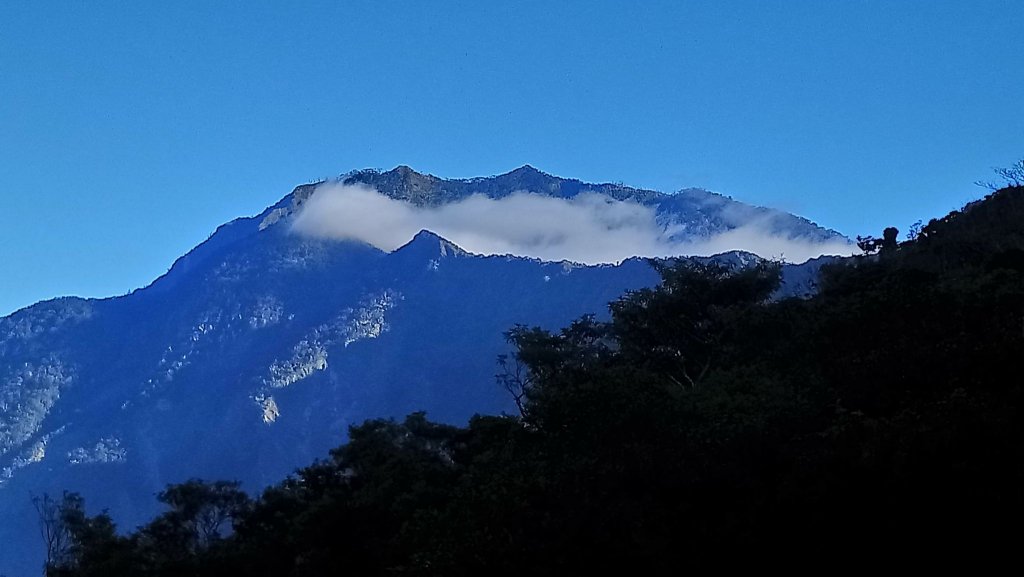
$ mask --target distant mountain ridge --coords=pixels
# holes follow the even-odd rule
[[[146,288],[112,299],[65,298],[39,303],[0,320],[0,543],[0,572],[35,572],[40,550],[28,493],[81,491],[91,506],[109,508],[116,521],[129,527],[152,514],[152,494],[170,483],[193,477],[239,479],[252,491],[315,459],[343,440],[347,426],[365,419],[426,410],[435,419],[461,423],[473,414],[515,410],[512,402],[494,382],[495,356],[508,351],[501,333],[517,323],[557,328],[584,314],[606,314],[606,305],[625,291],[654,285],[659,278],[644,259],[629,259],[618,265],[590,266],[517,257],[473,255],[427,230],[391,254],[361,243],[306,238],[291,233],[289,223],[317,186],[304,184],[259,215],[226,223]],[[592,185],[551,176],[527,166],[499,177],[447,181],[400,167],[390,171],[355,171],[339,181],[368,184],[387,196],[421,204],[452,202],[478,192],[496,198],[519,191],[568,196],[590,191],[658,206],[659,215],[689,223],[688,234],[709,234],[728,228],[743,210],[762,211],[703,191],[670,195],[615,185]],[[812,293],[822,259],[784,268],[782,296]],[[839,235],[788,214],[768,211],[797,235]],[[735,267],[757,262],[754,254],[732,253],[716,258]]]
[[[525,192],[561,198],[571,198],[583,193],[596,193],[621,201],[629,200],[657,208],[659,216],[685,226],[687,236],[704,237],[746,224],[756,219],[771,220],[771,231],[792,237],[818,241],[846,239],[840,232],[821,227],[807,219],[774,209],[748,205],[700,188],[686,188],[672,194],[611,183],[594,184],[550,175],[527,164],[510,172],[495,176],[464,179],[446,179],[419,173],[405,165],[385,172],[371,169],[354,171],[338,179],[343,184],[365,184],[392,198],[407,201],[419,206],[434,206],[464,199],[474,194],[482,194],[490,198],[502,198],[516,192]],[[314,184],[296,189],[297,196],[311,194]]]

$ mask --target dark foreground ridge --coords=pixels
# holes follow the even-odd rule
[[[109,518],[89,515],[74,494],[54,503],[50,521],[68,540],[53,552],[51,575],[486,575],[573,575],[615,570],[639,574],[675,574],[699,564],[763,563],[767,559],[869,559],[894,554],[921,561],[949,551],[1007,550],[1018,543],[1024,503],[1022,380],[1016,375],[1024,340],[1024,187],[1004,189],[922,228],[911,241],[881,243],[880,253],[827,266],[817,296],[769,301],[779,273],[770,263],[736,270],[713,263],[661,267],[662,285],[628,292],[612,304],[612,318],[603,323],[586,316],[556,332],[519,325],[507,333],[515,353],[502,359],[499,380],[521,409],[520,416],[477,416],[465,427],[437,424],[416,412],[403,421],[372,420],[351,428],[348,442],[252,499],[233,484],[193,482],[170,487],[159,496],[167,511],[128,535],[117,535]]]

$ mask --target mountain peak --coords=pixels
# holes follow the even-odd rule
[[[514,176],[537,175],[550,177],[553,176],[543,172],[529,164],[524,164],[524,165],[511,171],[502,176]]]
[[[419,173],[409,166],[407,165],[399,165],[387,173],[393,173],[400,176],[405,177],[419,176],[422,177],[427,175]]]
[[[366,169],[353,172],[348,175],[342,180],[342,184],[363,184],[374,188],[390,197],[423,205],[437,204],[437,191],[446,181],[435,176],[418,172],[406,165],[400,165],[386,172],[376,169]]]
[[[456,256],[461,256],[469,253],[457,245],[431,231],[426,229],[422,229],[407,243],[394,251],[396,253],[409,253],[414,254],[418,257],[425,256],[432,259],[439,257]]]
[[[435,242],[446,242],[444,238],[427,229],[421,229],[410,241],[406,246],[410,244],[420,244],[428,242],[432,243]]]

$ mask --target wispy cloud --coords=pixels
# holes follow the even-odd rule
[[[434,207],[420,207],[388,197],[367,186],[330,184],[319,187],[294,218],[292,232],[311,237],[362,241],[386,251],[392,251],[406,243],[420,230],[427,229],[453,242],[470,252],[480,254],[509,254],[556,261],[567,260],[588,264],[613,263],[635,256],[654,257],[715,254],[732,250],[744,250],[769,258],[782,257],[791,262],[799,262],[824,254],[851,254],[851,245],[841,240],[817,242],[799,238],[789,238],[772,232],[766,220],[760,219],[708,238],[680,241],[673,239],[673,231],[658,223],[654,209],[634,202],[614,200],[599,194],[583,194],[571,199],[554,198],[530,193],[516,193],[501,199],[475,195],[461,201]]]

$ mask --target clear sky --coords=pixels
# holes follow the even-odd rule
[[[108,296],[145,285],[225,220],[260,212],[300,183],[358,168],[404,165],[449,178],[501,173],[526,163],[555,174],[593,181],[616,181],[668,191],[699,185],[748,202],[787,209],[852,236],[939,215],[985,193],[971,183],[1024,156],[1024,2],[1009,1],[808,1],[604,2],[600,1],[136,2],[0,2],[0,314],[57,295]]]

